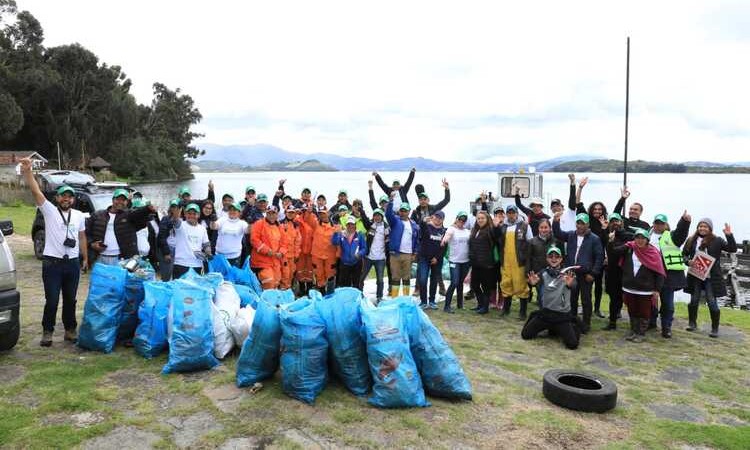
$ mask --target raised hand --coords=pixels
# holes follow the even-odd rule
[[[212,180],[209,180],[208,185],[208,189],[211,191],[215,190],[214,189],[214,185]]]
[[[733,233],[732,232],[730,225],[727,223],[725,223],[723,231],[725,235],[729,235]]]
[[[581,189],[587,185],[589,179],[588,177],[584,177],[579,183],[579,186]]]
[[[286,180],[287,179],[280,179],[278,183],[278,184],[283,186],[285,184]]]
[[[615,231],[610,231],[609,236],[609,241],[614,241],[615,237]]]
[[[557,213],[556,211],[553,217],[553,221],[555,222],[559,222],[562,215],[562,211],[558,211]]]
[[[449,184],[446,178],[443,178],[442,181],[442,185],[445,190],[449,189]]]
[[[368,180],[368,189],[371,190],[372,190],[373,184],[373,180],[369,179],[371,180]]]
[[[374,177],[377,177],[378,173],[377,171],[373,171],[371,175]]]
[[[575,174],[571,173],[567,175],[570,182],[570,184],[575,184]]]
[[[687,222],[691,222],[692,220],[692,218],[690,214],[688,214],[687,210],[684,210],[684,212],[682,216],[682,219]]]
[[[21,167],[21,171],[24,173],[29,172],[32,170],[32,162],[30,158],[24,158],[20,160]]]
[[[540,280],[540,278],[538,274],[537,274],[533,271],[529,272],[529,273],[527,277],[528,281],[529,284],[534,285],[538,284]]]
[[[630,192],[627,186],[625,186],[621,188],[621,194],[622,198],[626,198],[626,199],[630,196]]]
[[[572,287],[573,283],[574,283],[576,278],[574,272],[571,270],[564,272],[563,278],[565,283],[568,287]]]
[[[414,167],[412,167],[410,171],[411,172],[416,172],[416,168]]]
[[[600,215],[598,219],[602,227],[602,229],[607,229],[609,223],[607,219],[604,215]]]

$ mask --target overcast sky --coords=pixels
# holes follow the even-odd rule
[[[19,9],[28,9],[43,23],[47,46],[79,42],[109,64],[120,64],[134,83],[133,92],[141,103],[151,102],[151,84],[157,80],[191,95],[205,118],[198,129],[207,135],[200,142],[222,144],[270,144],[303,153],[321,152],[390,159],[411,156],[470,161],[532,161],[568,154],[588,154],[622,158],[624,132],[626,36],[631,36],[631,92],[630,153],[631,159],[749,161],[750,144],[750,2],[735,1],[553,2],[404,2],[307,1],[301,2],[180,1],[18,0]]]

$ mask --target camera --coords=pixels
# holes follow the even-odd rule
[[[69,237],[65,239],[63,243],[64,246],[70,248],[75,248],[77,243],[78,242],[74,239]]]

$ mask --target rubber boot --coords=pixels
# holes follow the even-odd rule
[[[399,293],[399,286],[397,286],[391,285],[390,288],[389,293],[392,298],[398,297]]]
[[[639,343],[644,342],[645,338],[645,334],[649,327],[650,326],[649,319],[639,318],[637,321],[637,332],[636,336],[631,340],[635,343]]]
[[[493,309],[498,310],[499,308],[498,298],[497,291],[492,291],[489,295],[489,308]]]
[[[504,316],[506,316],[510,314],[511,307],[512,301],[512,297],[506,297],[503,299],[502,314]]]
[[[526,320],[527,316],[527,307],[529,300],[527,299],[520,299],[519,315],[518,318],[520,320]]]
[[[446,294],[446,289],[444,280],[441,278],[438,285],[438,291],[439,295],[444,297]]]
[[[410,285],[407,283],[402,286],[403,290],[403,295],[405,296],[409,296],[410,294]],[[418,293],[417,291],[417,295],[418,297]]]
[[[718,338],[719,332],[720,310],[716,310],[714,311],[710,311],[711,323],[711,331],[708,335],[713,338]]]
[[[612,321],[610,320],[606,326],[602,328],[603,331],[607,331],[616,330],[617,328],[617,323],[616,321]]]
[[[479,308],[475,311],[479,314],[487,314],[489,311],[489,298],[487,294],[481,293],[483,294],[477,293],[476,294]]]
[[[625,338],[626,340],[631,341],[637,336],[637,319],[631,317],[629,321],[630,328],[628,333]]]
[[[697,323],[698,307],[697,303],[696,305],[689,304],[688,306],[689,324],[685,331],[695,331],[697,328]]]

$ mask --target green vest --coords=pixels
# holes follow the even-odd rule
[[[677,270],[684,271],[685,267],[681,250],[673,242],[671,238],[671,233],[667,229],[661,236],[659,240],[659,244],[665,265],[667,270]]]

